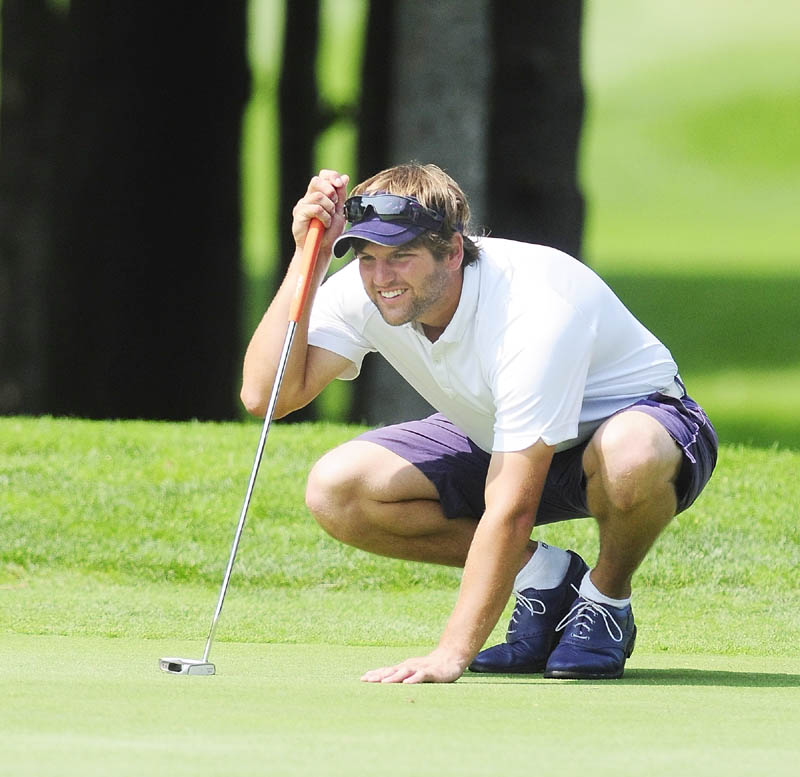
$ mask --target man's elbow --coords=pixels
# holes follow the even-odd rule
[[[269,403],[269,398],[258,392],[254,392],[246,387],[243,387],[240,393],[240,398],[244,407],[248,414],[261,419],[265,418]],[[273,412],[273,418],[278,419],[283,418],[297,408],[289,405],[283,400],[282,394],[276,402]]]
[[[263,418],[266,412],[267,405],[260,393],[252,391],[245,386],[243,386],[240,393],[240,399],[246,411],[251,415]]]

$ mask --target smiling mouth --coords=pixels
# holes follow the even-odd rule
[[[404,293],[407,289],[395,289],[397,290],[385,291],[378,291],[379,296],[385,299],[392,299],[397,297]]]

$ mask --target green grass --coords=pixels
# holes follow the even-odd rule
[[[160,638],[201,636],[212,611],[259,432],[257,424],[106,422],[20,418],[0,420],[0,603],[0,629],[23,633]],[[274,424],[255,491],[220,632],[221,640],[397,645],[435,641],[457,592],[458,570],[381,558],[341,545],[322,533],[303,505],[304,476],[319,454],[354,435],[359,428],[326,424],[296,425]],[[640,645],[649,650],[789,655],[800,636],[800,590],[785,585],[800,564],[800,529],[796,520],[800,491],[796,478],[800,454],[786,450],[723,446],[717,473],[698,504],[673,522],[640,569],[637,588],[638,616],[646,624]],[[542,528],[537,536],[595,557],[597,545],[596,525],[589,520]],[[665,597],[683,599],[690,596],[693,610],[720,624],[718,631],[686,633],[683,613],[659,605]],[[742,610],[769,615],[783,637],[764,644],[762,619],[753,617],[730,629]],[[313,610],[314,616],[294,624],[292,614],[299,608]]]
[[[220,575],[220,548],[230,543],[260,432],[258,424],[208,424],[98,423],[44,419],[31,420],[1,420],[5,458],[0,473],[0,486],[10,485],[3,497],[4,560],[25,569],[60,568],[155,581],[218,583]],[[244,543],[237,573],[240,586],[349,586],[354,566],[359,566],[362,587],[415,585],[418,567],[411,564],[392,565],[356,552],[340,553],[338,544],[326,538],[306,514],[303,498],[305,478],[311,462],[323,452],[358,432],[354,427],[327,425],[302,426],[276,423],[272,428],[248,519],[248,543]],[[454,578],[441,572],[436,581]]]
[[[799,726],[798,681],[793,662],[687,656],[648,656],[620,682],[606,686],[529,678],[470,676],[452,686],[371,686],[357,682],[363,666],[404,657],[404,650],[308,645],[225,645],[215,678],[179,678],[161,674],[154,668],[158,656],[193,645],[168,641],[111,640],[15,636],[0,643],[5,699],[0,711],[3,744],[2,775],[177,775],[362,775],[528,775],[534,773],[673,776],[679,773],[736,776],[768,773],[780,777],[792,775],[798,752],[796,741],[785,734]],[[598,726],[598,713],[609,726]]]
[[[98,422],[44,418],[0,418],[0,671],[4,692],[0,723],[3,751],[0,775],[185,774],[365,774],[530,774],[530,764],[569,775],[635,773],[670,776],[681,770],[733,777],[766,768],[779,777],[791,775],[799,747],[788,734],[800,721],[796,644],[800,638],[800,591],[790,583],[800,562],[798,452],[725,445],[717,473],[698,504],[673,522],[645,562],[636,582],[635,605],[640,635],[623,681],[607,684],[545,681],[539,677],[466,676],[453,686],[375,687],[357,681],[363,671],[425,650],[435,643],[457,594],[458,571],[373,557],[330,541],[311,520],[301,502],[305,474],[316,456],[359,431],[348,426],[275,424],[270,437],[211,659],[219,671],[215,678],[173,678],[157,671],[157,658],[166,655],[200,657],[259,432],[257,424]],[[537,535],[595,557],[597,539],[593,521],[577,521],[543,528]],[[504,617],[491,639],[502,639]],[[669,709],[653,726],[654,710]]]
[[[796,55],[800,16],[792,0],[770,3],[768,11],[751,4],[706,0],[683,7],[677,15],[669,5],[625,0],[586,7],[584,71],[589,96],[581,163],[582,180],[588,201],[587,255],[597,267],[633,267],[646,273],[648,267],[672,266],[724,273],[773,266],[796,276],[800,230],[793,203],[800,162],[800,130],[796,121],[800,99],[800,61]]]
[[[587,258],[675,354],[692,392],[710,411],[723,440],[718,471],[698,503],[669,526],[637,575],[634,603],[640,634],[624,680],[609,684],[468,675],[452,686],[378,687],[358,683],[361,672],[434,645],[457,593],[458,571],[375,558],[341,546],[324,536],[303,508],[303,479],[314,457],[358,431],[339,425],[274,426],[212,655],[219,673],[215,678],[175,678],[156,670],[161,655],[200,655],[258,437],[257,424],[97,423],[48,419],[0,418],[0,775],[354,775],[619,774],[794,775],[798,758],[800,593],[795,582],[800,561],[800,427],[797,410],[800,382],[796,303],[800,289],[795,184],[800,165],[796,112],[800,62],[795,53],[800,18],[790,0],[763,9],[711,0],[682,7],[624,0],[587,7],[585,64],[589,99],[581,172],[589,204]],[[280,49],[278,7],[253,0],[253,58],[258,58],[245,154],[245,250],[250,281],[247,330],[261,313],[274,252],[274,75]],[[546,527],[537,536],[595,557],[598,537],[592,521]],[[346,166],[352,154],[352,131],[336,126],[316,150]],[[342,55],[334,45],[319,60],[325,100],[346,100],[325,58]],[[340,14],[326,24],[355,27]]]

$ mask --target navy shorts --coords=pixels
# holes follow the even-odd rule
[[[438,491],[443,512],[447,518],[480,518],[485,510],[484,490],[491,454],[482,450],[440,413],[426,418],[368,431],[357,438],[379,444],[415,465],[432,481]],[[675,486],[680,513],[693,503],[708,481],[716,464],[718,443],[716,434],[706,414],[696,402],[686,395],[679,399],[659,393],[655,393],[618,412],[634,409],[649,414],[662,424],[683,451],[683,461]],[[538,525],[589,516],[582,460],[588,441],[554,455],[541,499],[536,521]]]

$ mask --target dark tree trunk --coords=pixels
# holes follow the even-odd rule
[[[58,138],[57,125],[61,104],[58,80],[63,71],[63,51],[64,19],[46,0],[5,0],[2,4],[2,104],[0,114],[0,414],[39,413],[45,409],[46,351],[46,313],[48,305],[43,292],[52,246],[53,179],[52,152]]]
[[[582,0],[528,0],[524,2],[500,3],[491,5],[494,60],[488,170],[488,189],[491,193],[487,220],[494,235],[554,246],[580,258],[584,211],[584,202],[578,184],[578,149],[584,103],[580,64]]]
[[[320,103],[316,77],[316,52],[319,35],[319,0],[307,0],[303,2],[287,2],[286,9],[284,43],[279,93],[280,135],[280,180],[279,184],[280,244],[280,278],[285,274],[294,251],[294,242],[291,231],[291,213],[294,206],[303,194],[313,173],[314,145],[320,126]],[[316,408],[313,404],[292,414],[291,421],[311,420],[316,417]]]
[[[581,2],[549,3],[538,0],[502,4],[479,0],[438,0],[434,3],[400,0],[390,3],[374,0],[370,3],[360,111],[359,178],[363,178],[386,166],[415,159],[440,164],[459,181],[470,197],[476,222],[498,235],[549,243],[579,256],[584,204],[577,183],[578,142],[582,119],[583,95],[580,73]],[[366,358],[353,405],[352,419],[372,424],[391,423],[421,416],[432,410],[380,356]],[[295,112],[304,85],[300,84],[291,92]],[[283,209],[289,209],[298,195],[294,186],[291,199],[285,199]],[[294,64],[294,79],[302,72],[303,61]],[[317,95],[306,92],[305,101],[314,106]],[[311,137],[299,135],[301,146],[310,146]],[[316,4],[307,29],[316,25]],[[297,119],[298,130],[305,133],[301,118]]]
[[[389,157],[388,119],[392,92],[388,85],[395,81],[395,63],[392,57],[387,55],[387,42],[394,40],[394,21],[393,4],[376,0],[371,0],[369,4],[365,44],[361,71],[361,95],[358,116],[358,179],[363,180],[387,166]]]
[[[115,4],[112,12],[101,0],[71,0],[67,104],[59,154],[54,256],[47,296],[50,307],[49,372],[47,406],[51,412],[96,417],[122,417],[223,419],[235,416],[239,342],[240,253],[239,156],[241,116],[249,85],[245,50],[246,0],[185,6],[143,4],[131,0]]]

